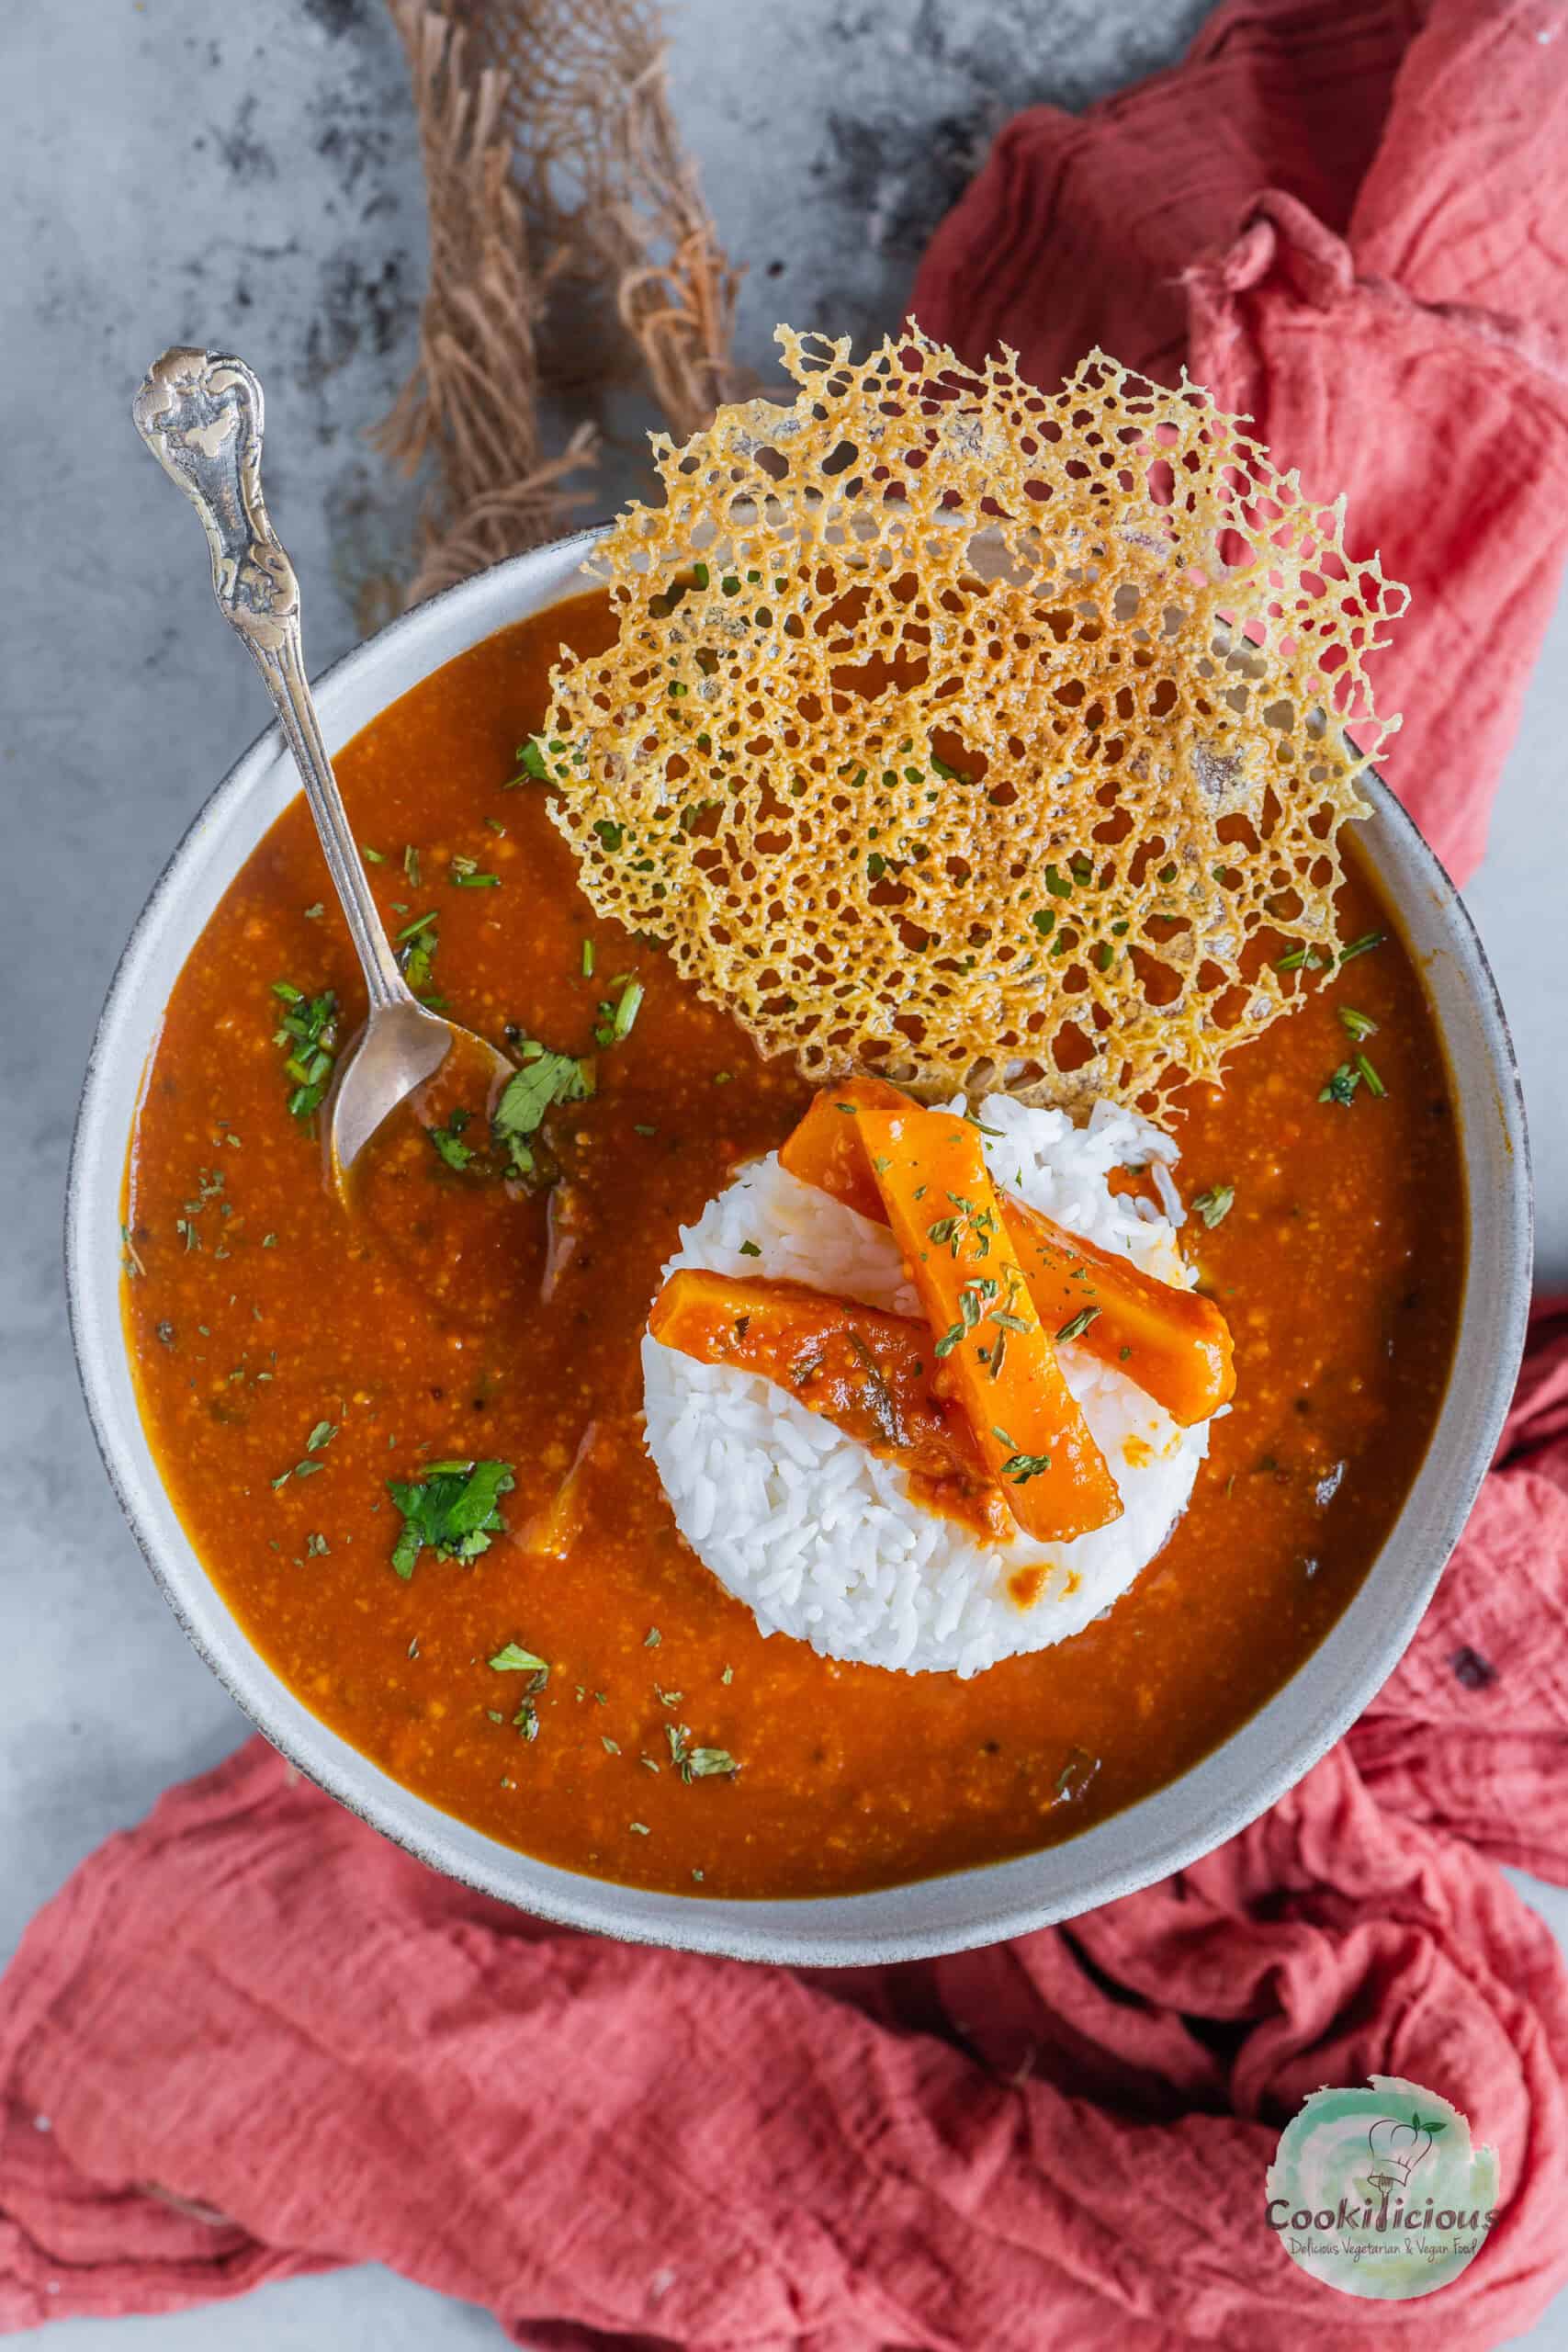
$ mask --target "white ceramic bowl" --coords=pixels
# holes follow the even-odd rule
[[[1374,815],[1359,834],[1421,961],[1447,1048],[1458,1105],[1469,1206],[1469,1259],[1458,1352],[1432,1446],[1395,1526],[1351,1606],[1289,1685],[1216,1751],[1168,1787],[1069,1841],[1035,1855],[873,1894],[773,1902],[688,1897],[629,1889],[542,1863],[494,1841],[411,1793],[316,1718],[250,1645],[207,1575],[164,1491],[137,1408],[120,1324],[119,1202],[128,1140],[144,1071],[175,976],[231,879],[298,788],[275,726],[249,749],[209,800],[165,868],[120,960],[96,1037],[78,1119],[67,1197],[66,1251],[71,1318],[86,1402],[108,1474],[152,1571],[199,1653],[260,1730],[317,1784],[431,1866],[541,1916],[621,1937],[773,1962],[855,1964],[967,1948],[1036,1928],[1138,1889],[1213,1849],[1276,1801],[1349,1725],[1396,1663],[1431,1596],[1494,1450],[1520,1359],[1529,1300],[1531,1226],[1528,1148],[1517,1069],[1495,985],[1470,921],[1437,860],[1392,797],[1373,783]],[[486,636],[575,592],[592,531],[511,560],[416,609],[337,663],[317,687],[323,731],[334,751],[420,680]]]

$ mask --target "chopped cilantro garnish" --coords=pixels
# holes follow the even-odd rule
[[[508,780],[507,789],[515,786],[525,781],[548,782],[548,770],[542,743],[537,738],[531,738],[517,748],[518,773]]]
[[[388,1491],[405,1521],[391,1556],[395,1572],[406,1581],[427,1544],[438,1557],[469,1561],[489,1548],[493,1535],[505,1528],[498,1508],[500,1497],[514,1487],[511,1464],[499,1461],[452,1461],[428,1464],[423,1478],[416,1482],[388,1481]]]
[[[272,983],[273,993],[285,1006],[273,1042],[285,1051],[285,1074],[292,1082],[288,1104],[291,1115],[307,1123],[321,1105],[331,1080],[336,1048],[338,1004],[334,991],[327,990],[310,998],[291,983],[282,980]]]
[[[1348,1062],[1341,1064],[1330,1076],[1321,1090],[1317,1099],[1321,1102],[1332,1102],[1348,1107],[1359,1084],[1361,1073]]]
[[[504,1089],[492,1118],[492,1130],[496,1143],[507,1155],[513,1171],[525,1177],[534,1174],[536,1161],[529,1139],[536,1135],[547,1113],[558,1104],[584,1101],[593,1093],[592,1063],[547,1051],[532,1040],[523,1040],[524,1063]]]
[[[313,1426],[306,1441],[307,1452],[315,1453],[325,1447],[337,1433],[340,1426],[323,1419]]]
[[[415,919],[397,934],[397,960],[410,989],[417,995],[428,991],[433,976],[434,959],[439,945],[437,911],[431,910]]]
[[[1211,1230],[1218,1226],[1229,1213],[1235,1199],[1235,1186],[1214,1186],[1194,1198],[1191,1206]]]
[[[428,1140],[448,1168],[460,1172],[468,1168],[476,1157],[473,1148],[461,1140],[464,1129],[470,1124],[472,1115],[467,1109],[457,1108],[453,1111],[446,1125],[430,1127],[425,1130]]]
[[[760,1246],[750,1239],[745,1239],[739,1246],[740,1254],[750,1257],[759,1257],[762,1254]]]
[[[600,1020],[595,1031],[595,1041],[601,1047],[607,1048],[626,1038],[634,1024],[645,995],[643,983],[633,975],[626,978],[619,1001],[603,1001],[599,1007]]]

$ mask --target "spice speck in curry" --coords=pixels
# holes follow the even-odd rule
[[[1419,975],[1348,831],[1379,744],[1363,665],[1400,596],[1199,391],[1149,387],[1097,355],[1059,394],[1022,385],[1006,358],[972,372],[911,333],[872,356],[785,336],[797,404],[728,410],[682,450],[657,444],[663,503],[628,512],[598,548],[599,585],[465,652],[379,717],[338,757],[338,777],[409,986],[508,1056],[509,1080],[453,1056],[366,1147],[345,1199],[322,1182],[319,1129],[364,993],[302,803],[288,808],[229,888],[175,987],[132,1135],[122,1238],[126,1328],[149,1436],[193,1543],[249,1635],[315,1713],[411,1788],[491,1835],[561,1866],[704,1898],[846,1893],[1021,1853],[1071,1835],[1160,1787],[1222,1741],[1291,1677],[1347,1608],[1405,1498],[1439,1408],[1462,1287],[1462,1193],[1446,1069]]]

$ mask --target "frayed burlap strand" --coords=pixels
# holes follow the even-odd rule
[[[409,54],[428,194],[430,267],[416,368],[374,439],[382,453],[411,473],[434,456],[438,479],[423,520],[417,571],[405,597],[410,605],[502,559],[556,536],[579,496],[564,484],[593,461],[596,437],[591,425],[581,425],[559,455],[543,456],[536,413],[540,371],[536,340],[549,273],[536,266],[530,254],[523,201],[513,180],[506,74],[475,58],[463,27],[416,0],[392,0],[392,11]]]
[[[727,259],[670,105],[661,19],[649,0],[453,0],[486,60],[508,83],[504,104],[513,135],[515,180],[528,213],[574,278],[606,289],[619,321],[639,354],[670,430],[678,440],[709,424],[717,405],[750,395],[758,380],[733,359],[734,311],[740,274]]]
[[[596,436],[584,425],[557,458],[543,458],[536,418],[540,388],[581,397],[588,355],[594,371],[613,375],[630,345],[673,435],[682,439],[709,424],[717,407],[755,392],[756,378],[735,365],[732,349],[739,273],[726,258],[670,106],[660,17],[646,0],[448,0],[446,14],[417,0],[389,0],[410,59],[429,196],[431,263],[418,368],[376,438],[383,452],[412,471],[433,452],[440,472],[410,600],[555,534],[576,496],[561,485],[592,460]]]

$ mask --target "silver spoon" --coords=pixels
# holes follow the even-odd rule
[[[394,1108],[439,1068],[456,1045],[484,1062],[491,1090],[514,1075],[514,1066],[484,1040],[424,1007],[407,987],[379,918],[322,739],[303,662],[298,581],[266,513],[260,479],[265,404],[260,381],[239,358],[197,349],[170,348],[152,365],[133,401],[137,430],[168,474],[196,506],[210,545],[214,590],[220,608],[253,655],[276,707],[364,973],[370,1004],[367,1026],[340,1059],[327,1106],[328,1165],[338,1185],[363,1147]]]

